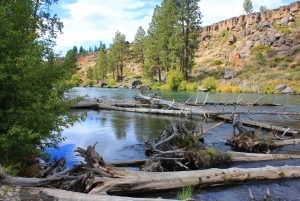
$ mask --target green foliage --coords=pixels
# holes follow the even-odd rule
[[[186,91],[188,82],[184,80],[180,83],[180,84],[178,88],[179,91]]]
[[[215,66],[218,66],[222,64],[222,61],[218,60],[214,60],[212,64]]]
[[[146,34],[144,29],[140,26],[135,36],[135,38],[133,42],[133,46],[132,51],[133,56],[136,60],[136,61],[141,63],[144,64],[145,62],[145,58],[146,40]]]
[[[6,174],[12,176],[17,176],[19,172],[20,166],[20,164],[11,164],[13,165],[9,165],[7,166],[2,168],[2,171]],[[1,173],[1,168],[0,171]]]
[[[94,75],[93,70],[90,66],[87,71],[87,73],[86,78],[90,80],[93,80],[93,73]]]
[[[211,91],[215,91],[217,88],[217,80],[213,77],[208,77],[204,79],[201,83],[202,87]]]
[[[108,82],[108,86],[114,86],[116,83],[117,82],[113,79],[109,79]]]
[[[226,29],[222,30],[220,33],[220,37],[224,38],[227,37],[228,37],[230,32]]]
[[[64,139],[61,135],[62,130],[73,122],[76,118],[69,113],[69,101],[65,100],[64,93],[71,87],[70,80],[76,69],[74,62],[76,55],[74,51],[69,51],[63,64],[57,59],[52,50],[53,40],[62,29],[62,25],[57,17],[48,13],[49,7],[53,1],[49,0],[42,0],[36,5],[36,1],[26,0],[21,1],[2,1],[0,5],[0,105],[0,163],[7,167],[14,164],[20,164],[20,168],[26,166],[27,158],[32,157],[37,157],[45,148],[56,146]]]
[[[94,72],[93,73],[91,68],[90,72],[91,77],[87,77],[87,78],[92,80],[93,78],[94,77],[97,81],[105,79],[107,77],[108,65],[107,56],[104,48],[100,48],[98,55],[98,59],[97,59]]]
[[[160,87],[160,90],[167,91],[171,89],[169,85],[167,84],[163,85]]]
[[[78,75],[79,74],[73,74],[70,81],[70,84],[74,86],[79,86],[80,84],[80,79]]]
[[[177,199],[180,200],[187,200],[188,198],[192,198],[193,192],[193,187],[189,186],[187,187],[183,187],[182,189],[177,196]]]
[[[272,49],[268,46],[264,45],[257,45],[259,46],[254,47],[251,49],[251,53],[255,55],[257,52],[265,53],[265,54],[270,52],[271,50]]]
[[[290,28],[286,26],[275,26],[275,29],[281,32],[286,35],[290,34],[292,32]]]
[[[186,86],[186,90],[189,91],[197,91],[198,89],[198,83],[194,82],[192,83],[188,83]]]
[[[157,82],[155,83],[151,86],[152,90],[159,90],[161,86],[162,86],[160,82]]]
[[[87,87],[92,85],[92,80],[88,79],[85,79],[82,84],[84,87]]]
[[[173,90],[178,90],[178,88],[181,83],[184,79],[184,77],[182,73],[178,71],[174,70],[173,70],[169,72],[166,79],[166,84]]]
[[[244,11],[248,14],[252,13],[253,11],[253,7],[252,0],[244,0],[243,5]]]
[[[221,154],[216,150],[213,148],[209,147],[207,150],[207,153],[212,156],[217,156]]]
[[[256,53],[255,57],[257,62],[258,62],[258,64],[262,65],[266,65],[266,59],[263,53],[261,52],[256,52]]]

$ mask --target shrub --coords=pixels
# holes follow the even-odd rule
[[[159,90],[161,86],[161,83],[159,82],[157,82],[155,83],[150,87],[154,90]]]
[[[255,56],[256,58],[257,63],[261,65],[266,65],[266,59],[262,52],[257,52]]]
[[[236,86],[228,85],[225,84],[223,85],[218,86],[217,90],[218,92],[227,93],[238,93],[242,90],[238,87],[240,86]]]
[[[82,85],[84,86],[88,86],[92,84],[92,81],[89,79],[87,79],[83,81]]]
[[[286,35],[290,34],[291,32],[292,31],[288,28],[290,27],[284,26],[276,26],[275,29],[281,32]]]
[[[198,83],[194,82],[195,83],[188,83],[186,86],[186,90],[189,91],[197,91],[198,89]]]
[[[169,85],[167,84],[163,85],[160,87],[160,90],[167,91],[165,90],[170,90],[171,89]]]
[[[216,66],[219,65],[223,64],[221,63],[223,62],[219,60],[215,60],[215,62],[214,60],[212,64]]]
[[[217,87],[217,80],[213,77],[208,77],[204,79],[201,84],[202,84],[202,87],[212,91],[215,91]]]
[[[251,51],[252,54],[256,55],[257,52],[265,53],[269,53],[271,50],[272,49],[268,46],[264,45],[259,45],[257,46],[252,48]]]
[[[178,71],[174,70],[173,70],[169,72],[166,79],[166,84],[173,90],[178,90],[178,88],[181,83],[184,79],[184,77],[182,73]]]
[[[187,86],[188,82],[184,80],[184,81],[181,82],[178,88],[179,91],[183,91],[187,90]]]
[[[70,81],[70,84],[74,86],[79,86],[80,82],[80,79],[78,75],[77,74],[73,74]]]
[[[113,79],[109,79],[108,82],[109,87],[110,86],[114,86],[116,83],[117,82]]]

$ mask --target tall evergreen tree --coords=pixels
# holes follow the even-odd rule
[[[78,54],[78,50],[77,46],[75,46],[73,47],[73,51],[77,56]]]
[[[135,36],[135,38],[133,44],[133,56],[136,60],[136,61],[141,63],[144,64],[145,62],[145,55],[146,43],[145,39],[146,35],[145,30],[140,26]]]
[[[102,79],[105,79],[107,74],[107,58],[105,50],[102,47],[99,51],[98,57],[95,67],[94,74],[94,78],[98,81]]]
[[[80,45],[79,51],[79,55],[82,55],[86,53],[86,50],[81,46]]]
[[[201,19],[201,14],[199,6],[199,0],[178,0],[178,9],[179,23],[177,31],[178,31],[178,43],[181,47],[180,54],[180,69],[183,73],[185,79],[188,79],[188,74],[194,64],[195,53],[198,48],[199,43],[198,38],[200,33]]]
[[[123,79],[124,68],[126,59],[127,59],[128,53],[128,43],[127,43],[125,35],[118,31],[117,31],[113,40],[113,44],[111,48],[114,53],[116,61],[117,61],[116,68],[117,81],[119,81]]]
[[[161,8],[160,6],[156,6],[153,13],[152,19],[149,26],[147,33],[146,42],[146,57],[147,65],[148,69],[145,69],[146,73],[151,75],[155,73],[157,73],[159,80],[160,83],[161,81],[161,70],[162,72],[161,65],[161,59],[160,52],[161,52],[159,48],[161,47],[159,44],[159,36],[158,34],[159,30],[158,28],[159,18],[161,14]]]
[[[243,5],[244,11],[248,14],[252,13],[253,11],[253,7],[252,0],[244,0]]]

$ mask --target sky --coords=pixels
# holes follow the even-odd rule
[[[108,45],[111,44],[113,38],[116,31],[119,31],[126,35],[126,39],[130,42],[132,42],[137,30],[141,25],[146,31],[149,25],[153,11],[156,5],[161,3],[162,0],[59,0],[57,4],[53,5],[51,9],[53,14],[55,12],[64,24],[63,34],[59,35],[56,41],[56,45],[55,49],[57,53],[65,54],[67,50],[72,48],[74,46],[82,46],[88,49],[91,45],[93,48],[96,44],[98,47],[101,40]],[[203,16],[202,19],[202,26],[209,25],[226,19],[244,14],[243,7],[243,0],[201,0],[199,4]],[[268,9],[272,9],[297,1],[295,0],[253,0],[254,11],[258,11],[261,5],[265,5]]]

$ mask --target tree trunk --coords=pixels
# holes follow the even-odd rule
[[[100,184],[91,191],[90,194],[101,194],[106,193],[118,195],[129,195],[132,193],[144,193],[175,189],[181,188],[187,186],[206,186],[223,185],[236,182],[255,180],[263,180],[261,181],[278,179],[299,178],[300,176],[300,166],[286,166],[276,167],[266,166],[268,167],[256,168],[246,168],[214,169],[174,172],[142,172],[128,171],[126,175],[122,178],[110,179],[109,177],[105,182]]]
[[[48,201],[89,201],[126,201],[130,200],[135,201],[172,201],[170,200],[163,199],[157,198],[158,199],[152,198],[140,198],[122,197],[118,196],[100,195],[87,194],[68,191],[56,189],[44,188],[27,187],[7,186],[0,186],[0,200],[21,200],[28,201],[26,200],[35,201],[43,201],[41,200]]]

